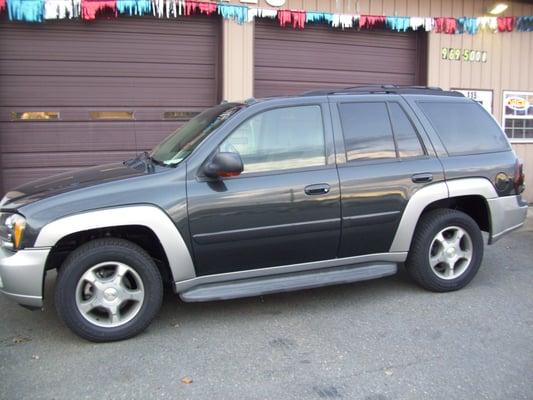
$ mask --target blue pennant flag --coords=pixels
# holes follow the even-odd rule
[[[44,0],[8,0],[7,5],[9,20],[12,21],[40,22],[44,21],[43,20],[44,10]]]
[[[232,5],[218,4],[218,14],[222,16],[225,19],[231,19],[235,21],[240,24],[247,22],[248,14],[248,8],[245,6]]]
[[[529,32],[533,31],[533,16],[519,16],[521,17],[517,17],[515,26],[517,31],[525,32]]]
[[[465,32],[465,31],[469,34],[474,35],[478,32],[478,27],[477,18],[471,17],[459,17],[461,18],[457,18],[457,27],[456,32],[461,34]]]
[[[306,15],[306,23],[308,23],[317,22],[315,23],[324,22],[330,24],[332,23],[333,19],[333,15],[332,13],[312,12],[307,12]]]
[[[410,27],[410,17],[386,17],[386,26],[393,30],[398,31],[407,31]]]
[[[140,16],[150,14],[152,10],[152,5],[151,0],[117,0],[117,9],[120,14],[126,14],[130,16]]]

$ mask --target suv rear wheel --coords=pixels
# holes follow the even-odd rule
[[[134,336],[144,330],[155,316],[161,306],[163,294],[162,278],[153,260],[142,248],[126,240],[110,238],[93,240],[81,246],[70,254],[59,271],[55,292],[56,307],[60,317],[70,329],[83,338],[97,342],[121,340]]]
[[[407,270],[414,280],[423,287],[429,290],[440,292],[452,291],[460,289],[468,284],[476,274],[480,266],[483,255],[483,239],[477,223],[468,215],[460,211],[445,209],[430,211],[423,215],[417,227],[406,263]]]

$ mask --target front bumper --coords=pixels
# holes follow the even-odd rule
[[[49,248],[29,249],[20,250],[16,252],[11,252],[0,247],[0,292],[15,301],[21,305],[34,308],[41,308],[43,304],[43,285],[46,261],[50,250]]]
[[[492,244],[501,238],[506,234],[521,227],[524,223],[526,219],[528,210],[528,205],[519,194],[518,196],[508,196],[495,198],[487,200],[489,205],[491,221],[491,230],[489,240],[489,244]]]

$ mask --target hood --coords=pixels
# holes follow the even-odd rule
[[[101,184],[111,182],[148,174],[145,169],[131,166],[127,166],[122,163],[114,163],[71,171],[34,181],[19,187],[7,193],[0,203],[0,208],[17,208],[34,202],[43,199],[68,192]]]

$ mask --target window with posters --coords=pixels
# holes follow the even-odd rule
[[[507,135],[512,142],[533,142],[533,92],[508,91],[504,91],[503,100],[503,113],[502,124]]]

